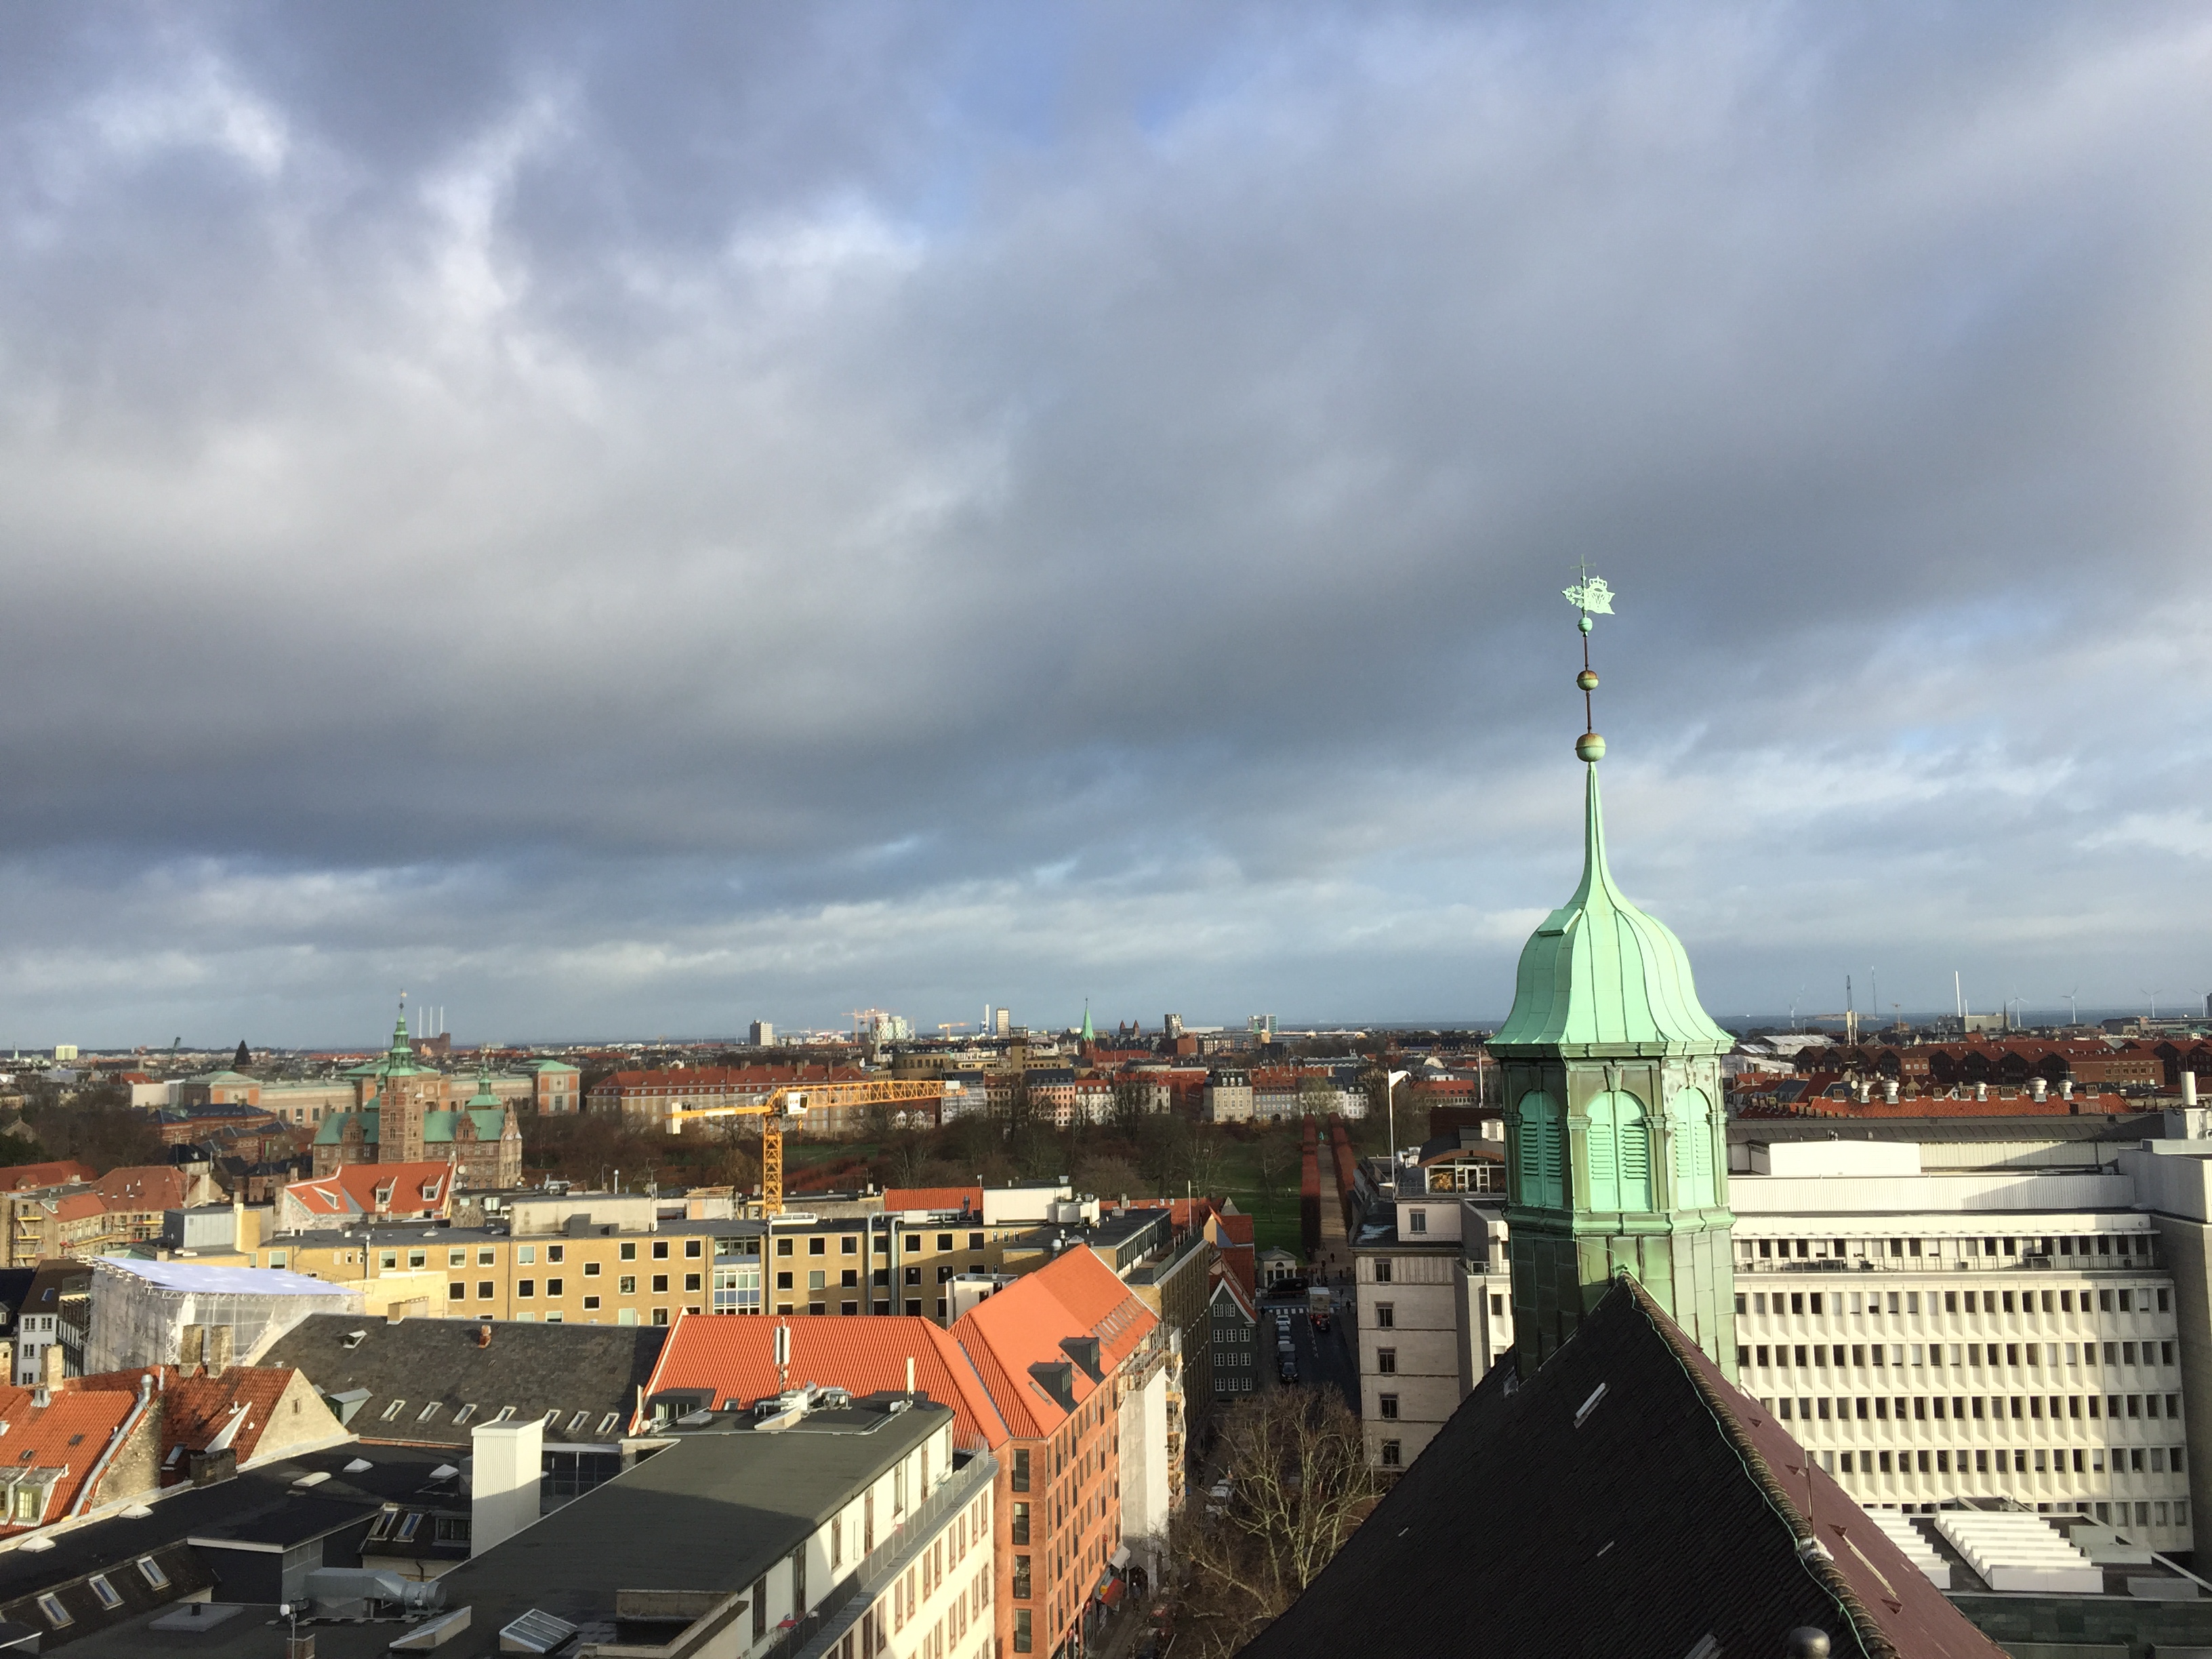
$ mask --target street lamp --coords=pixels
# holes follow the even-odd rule
[[[1386,1114],[1389,1121],[1389,1154],[1394,1193],[1398,1178],[1395,1127],[1395,1087],[1397,1083],[1407,1079],[1411,1073],[1406,1071],[1386,1072]]]

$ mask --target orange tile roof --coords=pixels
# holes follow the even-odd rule
[[[1029,1373],[1033,1364],[1066,1364],[1070,1357],[1060,1345],[1064,1339],[1095,1337],[1099,1340],[1101,1369],[1110,1376],[1158,1322],[1088,1245],[1069,1249],[1048,1264],[973,1307],[954,1323],[952,1334],[975,1364],[1010,1431],[1018,1438],[1040,1438],[1054,1433],[1070,1414]],[[1073,1402],[1081,1407],[1099,1387],[1078,1365],[1073,1368]]]
[[[32,1389],[0,1385],[0,1421],[9,1425],[5,1439],[0,1439],[0,1467],[9,1469],[59,1468],[66,1471],[51,1491],[42,1519],[48,1523],[66,1515],[83,1491],[86,1478],[109,1442],[138,1404],[135,1382],[130,1392],[88,1392],[67,1389],[52,1394],[46,1407],[36,1407]],[[0,1518],[0,1536],[31,1530]]]
[[[94,1188],[107,1200],[107,1207],[116,1209],[163,1210],[184,1207],[188,1186],[183,1171],[172,1165],[116,1167],[97,1179]]]
[[[442,1214],[450,1210],[452,1165],[441,1161],[428,1160],[405,1164],[364,1164],[346,1165],[327,1176],[288,1185],[285,1195],[313,1216],[342,1217],[380,1213],[415,1215],[427,1211]],[[392,1188],[388,1201],[380,1206],[376,1195],[389,1182]]]
[[[0,1171],[0,1191],[18,1192],[62,1184],[89,1183],[97,1178],[88,1165],[74,1159],[20,1166]]]
[[[161,1452],[165,1466],[169,1451],[180,1445],[187,1451],[203,1450],[230,1422],[237,1406],[246,1407],[245,1419],[231,1443],[241,1466],[250,1461],[271,1415],[296,1371],[289,1368],[234,1366],[215,1376],[194,1375],[173,1365],[156,1368],[162,1382],[158,1395],[162,1406]],[[90,1393],[136,1393],[147,1367],[71,1379],[63,1388]],[[180,1473],[165,1468],[165,1476]]]
[[[791,1319],[684,1313],[672,1328],[646,1389],[647,1398],[674,1389],[712,1390],[715,1407],[744,1406],[779,1391],[772,1333],[781,1324],[792,1328],[791,1382],[842,1388],[856,1394],[905,1389],[907,1359],[914,1359],[916,1387],[956,1412],[956,1432],[963,1446],[1000,1446],[1008,1438],[1007,1429],[973,1366],[951,1334],[927,1319],[900,1316],[810,1316]]]
[[[982,1209],[982,1190],[981,1186],[888,1188],[884,1193],[884,1209],[889,1212],[918,1210],[981,1213]]]

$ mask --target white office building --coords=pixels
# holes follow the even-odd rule
[[[1869,1509],[1929,1513],[1950,1499],[2005,1498],[2040,1513],[2087,1515],[2159,1553],[2193,1548],[2193,1514],[2212,1493],[2191,1493],[2202,1462],[2189,1431],[2212,1407],[2212,1139],[2179,1133],[2202,1124],[2172,1113],[2160,1139],[2160,1118],[1739,1122],[1730,1128],[1739,1384]],[[1370,1457],[1384,1468],[1409,1462],[1513,1339],[1503,1196],[1426,1191],[1401,1178],[1402,1196],[1382,1195],[1354,1249],[1363,1412]]]

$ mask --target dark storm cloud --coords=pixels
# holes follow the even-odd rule
[[[995,996],[1042,1020],[1101,1012],[1477,1018],[1501,1012],[1517,939],[1573,876],[1570,566],[1586,556],[1624,595],[1596,636],[1621,877],[1689,939],[1716,1006],[1765,1008],[1880,954],[1907,1006],[1931,1004],[1960,966],[1997,997],[2188,979],[2212,835],[2197,788],[2208,353],[2206,29],[2186,10],[1596,9],[847,8],[26,11],[0,40],[0,550],[11,619],[0,683],[3,1040],[125,1040],[190,1020],[335,1041],[404,981],[512,1034],[827,1021],[857,996],[933,1024]]]

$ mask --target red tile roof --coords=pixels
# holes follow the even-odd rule
[[[187,1451],[202,1451],[230,1424],[238,1407],[245,1407],[244,1418],[230,1443],[241,1466],[250,1462],[271,1415],[296,1371],[289,1368],[234,1366],[215,1376],[190,1374],[174,1366],[158,1367],[162,1384],[158,1395],[162,1408],[161,1449],[165,1480],[182,1478],[182,1470],[167,1468],[168,1452],[180,1445]],[[87,1393],[136,1393],[145,1367],[73,1379],[62,1386]]]
[[[327,1176],[290,1183],[285,1189],[286,1200],[297,1204],[311,1217],[342,1218],[377,1213],[416,1216],[428,1212],[444,1214],[450,1211],[452,1165],[441,1161],[429,1160],[406,1164],[364,1164],[347,1165]],[[379,1194],[389,1185],[391,1191],[380,1204]]]
[[[97,1178],[94,1188],[107,1201],[107,1207],[118,1209],[161,1210],[184,1207],[188,1186],[183,1171],[172,1165],[120,1166]]]
[[[1085,1245],[1068,1250],[1048,1265],[974,1306],[954,1324],[952,1334],[973,1363],[1011,1432],[1018,1438],[1040,1438],[1054,1433],[1070,1415],[1030,1373],[1031,1364],[1070,1363],[1062,1340],[1096,1337],[1100,1344],[1100,1369],[1109,1377],[1158,1322],[1097,1254]],[[1072,1381],[1074,1405],[1083,1405],[1099,1387],[1079,1366],[1073,1366]]]
[[[913,1358],[916,1387],[956,1412],[955,1432],[963,1446],[1000,1446],[1008,1438],[1007,1429],[971,1363],[951,1334],[926,1318],[895,1316],[809,1316],[791,1320],[685,1313],[670,1331],[646,1389],[647,1398],[676,1389],[712,1391],[714,1407],[744,1406],[779,1391],[772,1333],[781,1324],[792,1328],[791,1382],[842,1388],[856,1394],[905,1389],[907,1359]]]
[[[962,1212],[981,1215],[982,1209],[982,1187],[977,1186],[884,1189],[884,1207],[888,1213],[908,1211]]]
[[[1217,1295],[1225,1291],[1231,1296],[1245,1316],[1256,1322],[1257,1316],[1256,1299],[1253,1293],[1243,1285],[1234,1273],[1217,1269],[1213,1276],[1213,1285],[1209,1295]]]
[[[63,1184],[89,1183],[97,1178],[90,1167],[77,1160],[63,1160],[0,1170],[0,1191],[17,1192]]]
[[[9,1469],[62,1469],[66,1471],[52,1486],[41,1520],[47,1523],[64,1516],[82,1492],[87,1477],[111,1439],[138,1405],[135,1380],[130,1392],[83,1391],[67,1388],[51,1395],[47,1406],[38,1407],[31,1389],[0,1385],[0,1419],[9,1430],[0,1445],[0,1466]],[[31,1529],[0,1516],[0,1534],[9,1535]]]

